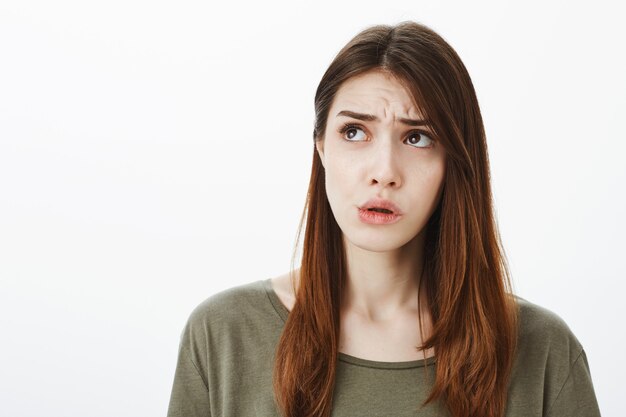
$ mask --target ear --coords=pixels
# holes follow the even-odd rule
[[[321,140],[316,141],[315,145],[321,161],[325,169],[324,152],[324,141],[323,139]]]

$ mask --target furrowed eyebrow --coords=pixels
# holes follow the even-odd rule
[[[336,114],[339,116],[344,116],[354,118],[359,120],[368,121],[379,121],[378,117],[374,115],[364,114],[355,112],[348,110],[343,110]],[[403,118],[398,118],[397,120],[406,125],[411,126],[426,126],[430,124],[430,120],[418,120]]]

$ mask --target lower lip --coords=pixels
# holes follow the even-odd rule
[[[392,214],[382,213],[374,211],[370,211],[359,208],[359,217],[362,222],[370,224],[391,224],[397,222],[401,216],[396,214]]]

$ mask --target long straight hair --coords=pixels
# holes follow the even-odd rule
[[[440,200],[426,226],[424,253],[425,281],[423,285],[433,325],[432,331],[419,350],[433,349],[435,353],[435,379],[429,396],[419,407],[440,399],[454,417],[501,417],[505,413],[508,388],[516,349],[518,313],[505,254],[498,231],[492,200],[487,147],[483,123],[475,91],[469,75],[459,56],[444,39],[427,26],[411,21],[405,21],[393,26],[383,25],[371,26],[358,34],[340,50],[322,77],[315,95],[314,144],[324,139],[329,109],[340,86],[349,78],[371,70],[383,70],[395,77],[411,93],[417,107],[430,122],[436,139],[446,148],[447,157],[444,184]],[[273,386],[276,403],[284,417],[327,417],[331,415],[338,351],[341,294],[345,287],[347,267],[341,231],[332,213],[325,190],[325,172],[314,145],[311,176],[305,206],[298,231],[298,242],[306,214],[306,222],[299,282],[295,302],[286,322],[276,349],[273,373]]]

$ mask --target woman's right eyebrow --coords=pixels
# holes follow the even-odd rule
[[[360,113],[348,110],[342,110],[337,113],[337,116],[342,116],[354,118],[359,120],[368,121],[379,121],[378,117],[374,115]],[[406,125],[411,126],[425,126],[431,123],[427,120],[420,120],[404,118],[397,118],[397,120]]]

